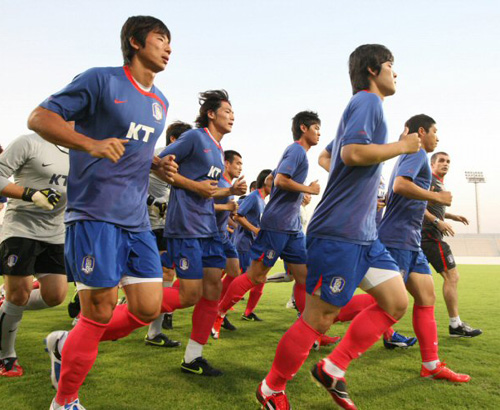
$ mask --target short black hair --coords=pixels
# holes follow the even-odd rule
[[[257,189],[257,181],[252,181],[249,187],[250,192],[251,192],[253,188],[253,190]]]
[[[317,124],[321,125],[321,121],[318,116],[317,112],[307,111],[303,111],[298,113],[293,117],[292,122],[292,131],[294,142],[300,139],[303,133],[300,127],[304,125],[308,128],[313,125]]]
[[[272,170],[268,169],[263,169],[258,175],[256,182],[256,188],[259,189],[263,187],[265,183],[265,181],[268,175],[272,173]]]
[[[435,163],[439,155],[448,156],[449,156],[449,154],[445,152],[437,152],[432,155],[430,160],[431,164]]]
[[[132,16],[127,19],[121,30],[121,46],[124,63],[126,65],[131,63],[133,57],[137,51],[137,50],[132,47],[130,43],[130,39],[133,38],[143,47],[145,46],[145,42],[147,35],[151,32],[155,32],[166,35],[171,42],[171,33],[165,24],[160,20],[151,16]]]
[[[208,127],[209,123],[208,112],[211,111],[217,111],[220,107],[224,101],[231,104],[229,100],[229,96],[226,90],[222,89],[220,90],[210,90],[203,92],[199,94],[199,101],[200,107],[199,114],[195,121],[197,128],[203,128]]]
[[[242,158],[241,154],[233,150],[228,150],[224,151],[224,160],[230,162],[228,163],[232,163],[234,161],[235,157],[239,157]]]
[[[405,126],[409,128],[409,133],[417,133],[419,128],[423,127],[426,132],[429,132],[430,127],[436,123],[434,119],[427,115],[423,114],[419,114],[412,117],[406,121]]]
[[[354,94],[362,90],[369,89],[370,84],[369,79],[370,72],[369,74],[368,67],[378,74],[379,74],[382,64],[389,61],[393,62],[394,58],[390,50],[383,45],[375,44],[366,44],[358,47],[352,52],[349,58],[349,72],[353,93]]]
[[[171,136],[175,140],[179,138],[181,134],[193,128],[190,124],[180,121],[175,121],[168,126],[166,132],[166,142],[168,146],[172,141],[171,140]]]

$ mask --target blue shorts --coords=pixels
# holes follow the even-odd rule
[[[168,267],[176,269],[176,273],[179,278],[186,279],[203,279],[203,268],[217,268],[224,269],[226,265],[226,259],[222,242],[218,235],[210,238],[167,238],[167,253]]]
[[[226,233],[219,233],[221,237],[222,241],[223,248],[226,258],[233,258],[237,259],[238,257],[238,253],[235,246],[232,242],[231,240],[228,232],[224,232]]]
[[[257,260],[262,261],[265,266],[269,267],[273,267],[279,257],[281,257],[286,262],[293,264],[306,264],[307,260],[306,245],[305,236],[303,232],[299,232],[294,234],[290,234],[272,231],[261,230],[258,235],[250,251],[251,260]]]
[[[155,236],[152,231],[132,232],[106,222],[85,220],[73,222],[66,227],[65,252],[65,262],[69,281],[79,282],[87,286],[96,287],[116,287],[123,276],[130,276],[143,279],[162,279],[162,271],[158,249]]]
[[[308,271],[306,283],[306,291],[310,294],[319,294],[322,300],[337,307],[345,306],[349,302],[357,288],[369,273],[370,281],[367,277],[367,283],[364,289],[368,289],[391,278],[399,275],[398,266],[385,247],[378,239],[369,245],[360,245],[347,242],[311,237],[307,237],[307,244],[308,259],[307,264]]]
[[[243,273],[247,272],[248,269],[251,263],[250,251],[238,251],[239,265],[240,263],[241,272]]]
[[[409,276],[412,272],[420,274],[432,274],[429,264],[426,257],[420,248],[419,251],[401,250],[403,249],[392,248],[388,247],[387,249],[396,262],[399,267],[399,270],[402,276],[405,283],[407,282]]]

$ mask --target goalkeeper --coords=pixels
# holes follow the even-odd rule
[[[6,292],[6,300],[0,308],[0,377],[18,377],[23,375],[23,369],[19,363],[15,349],[16,334],[25,310],[38,310],[58,305],[64,301],[68,288],[64,264],[64,212],[66,201],[66,185],[69,166],[68,151],[46,141],[36,134],[28,134],[15,139],[0,156],[0,194],[9,198],[0,238],[0,261]],[[33,277],[35,275],[40,283],[39,289],[32,289]],[[8,180],[13,175],[14,184]]]

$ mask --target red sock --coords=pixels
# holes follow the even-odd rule
[[[192,317],[192,326],[191,339],[203,345],[207,343],[218,312],[218,301],[207,300],[203,296],[195,306]]]
[[[251,289],[249,294],[249,298],[247,304],[246,309],[244,314],[247,316],[251,314],[254,310],[258,303],[263,293],[264,285],[264,283],[256,286]]]
[[[424,362],[428,362],[436,360],[439,360],[438,353],[438,344],[437,327],[434,312],[434,306],[420,306],[415,304],[413,308],[413,325],[415,333],[419,343],[422,360]]]
[[[115,307],[111,321],[108,323],[107,327],[100,340],[102,341],[115,340],[122,338],[130,334],[135,329],[148,325],[148,323],[143,322],[131,313],[128,309],[128,304],[123,304]]]
[[[344,322],[352,321],[361,311],[377,302],[371,295],[367,294],[360,294],[358,295],[354,295],[351,299],[345,306],[341,308],[340,312],[335,321]]]
[[[255,286],[248,277],[246,273],[235,278],[229,287],[224,297],[219,304],[219,311],[224,314],[242,298],[246,293],[248,291]]]
[[[56,402],[62,405],[72,402],[78,397],[78,392],[88,373],[92,367],[97,356],[99,342],[108,325],[106,324],[97,323],[81,315],[79,320],[75,326],[69,333],[64,345],[62,352],[62,360],[60,378],[56,398]]]
[[[301,313],[303,312],[305,307],[306,289],[306,285],[304,284],[299,284],[296,282],[294,286],[294,290],[293,290],[295,302],[295,304],[299,312]]]
[[[275,356],[272,367],[265,380],[268,386],[273,390],[279,391],[285,390],[287,381],[292,379],[299,370],[308,356],[311,348],[316,340],[322,335],[304,321],[301,316],[290,328],[281,339],[277,347]]]
[[[396,323],[396,320],[376,304],[374,304],[363,310],[354,318],[345,335],[342,339],[340,343],[328,357],[333,363],[345,371],[353,359],[357,358],[374,344],[381,336],[386,329]]]
[[[173,286],[168,288],[163,288],[163,295],[161,309],[161,313],[173,313],[177,309],[182,308],[180,301],[180,292],[178,287]]]
[[[235,278],[226,274],[222,281],[222,290],[220,299],[221,301],[224,297],[230,285],[233,281]]]

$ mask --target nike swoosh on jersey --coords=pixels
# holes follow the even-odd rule
[[[128,100],[120,101],[122,100],[115,99],[114,102],[115,104],[119,104],[128,102]]]
[[[47,164],[43,163],[42,162],[42,167],[46,167],[52,165],[52,163]]]

